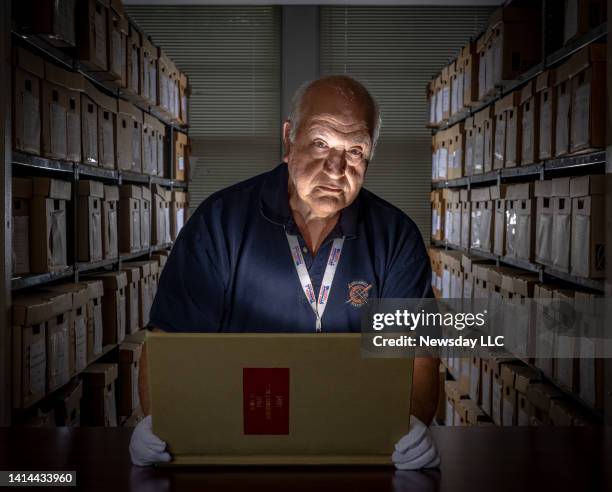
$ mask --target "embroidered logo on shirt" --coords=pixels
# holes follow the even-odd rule
[[[345,302],[350,304],[355,307],[360,307],[366,304],[368,300],[369,294],[369,290],[371,289],[372,285],[364,281],[354,281],[348,284],[348,300]]]

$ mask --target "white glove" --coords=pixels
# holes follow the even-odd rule
[[[426,468],[437,468],[440,464],[440,457],[428,427],[412,414],[410,422],[410,428],[408,434],[401,438],[395,446],[395,450],[392,455],[392,459],[395,465],[398,470],[414,470]]]
[[[167,462],[171,461],[171,456],[166,450],[166,443],[157,437],[152,430],[152,417],[149,415],[139,422],[133,431],[130,442],[129,448],[132,464],[139,466],[149,466],[161,462]]]

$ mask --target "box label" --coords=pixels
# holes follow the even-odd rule
[[[66,138],[67,142],[66,159],[69,160],[80,161],[81,157],[81,144],[80,125],[81,125],[79,113],[70,111],[66,115],[67,121],[67,129]]]
[[[244,434],[251,435],[289,435],[289,368],[243,368],[243,398]]]
[[[23,150],[29,150],[38,153],[40,146],[40,122],[39,99],[30,92],[26,91],[23,94],[22,110],[23,112]]]

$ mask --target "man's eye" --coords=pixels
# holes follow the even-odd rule
[[[314,143],[315,147],[322,149],[328,148],[324,141],[319,140],[315,140]]]
[[[363,155],[363,153],[358,149],[352,149],[351,148],[350,153],[353,157],[362,157]]]

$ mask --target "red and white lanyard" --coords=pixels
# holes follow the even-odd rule
[[[316,317],[316,323],[315,328],[316,332],[321,332],[322,324],[322,318],[328,301],[337,267],[339,263],[344,241],[344,237],[334,239],[328,259],[318,297],[316,298],[312,282],[305,263],[297,236],[286,233],[287,238],[296,270],[304,293]]]

